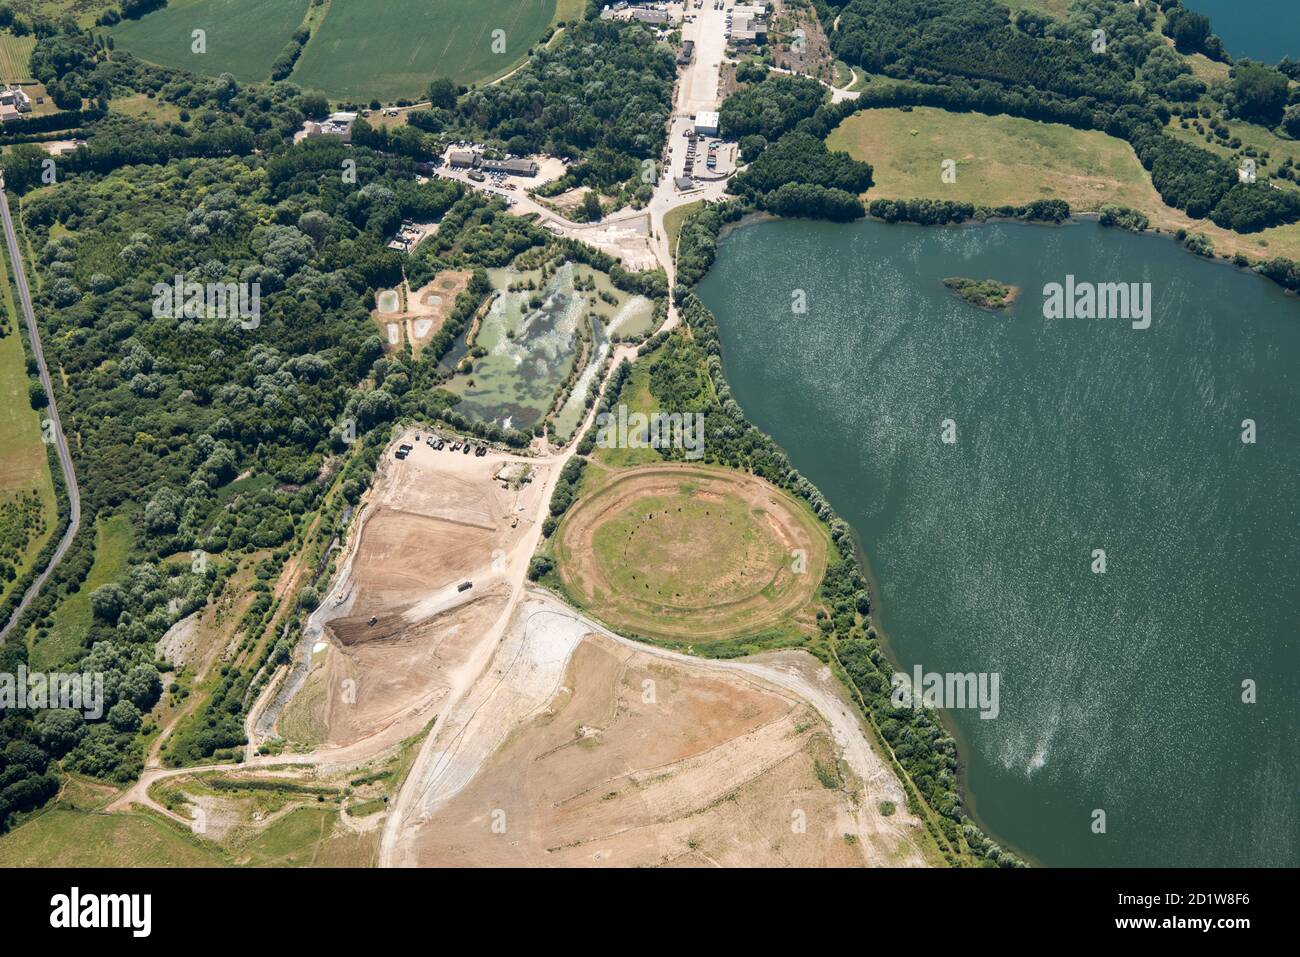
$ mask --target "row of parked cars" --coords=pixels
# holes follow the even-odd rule
[[[455,438],[448,440],[431,433],[424,440],[426,445],[435,450],[442,450],[450,445],[449,451],[454,452],[458,451],[467,455],[473,452],[476,457],[484,457],[489,449],[484,445],[476,445],[467,440]],[[405,455],[401,454],[404,449],[408,454],[412,446],[404,444],[399,447],[398,458],[405,458]],[[416,433],[415,441],[419,442],[421,438],[420,433]]]

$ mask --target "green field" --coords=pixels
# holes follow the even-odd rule
[[[11,868],[43,867],[212,867],[226,865],[224,857],[213,845],[200,841],[169,821],[145,813],[111,814],[52,807],[0,838],[0,867]]]
[[[129,51],[147,61],[170,67],[212,75],[228,72],[244,82],[268,79],[272,63],[301,24],[308,9],[309,0],[171,0],[166,7],[136,20],[125,20],[111,30],[116,46]],[[206,53],[192,53],[192,32],[196,29],[206,30]]]
[[[13,502],[20,496],[33,491],[39,496],[46,531],[28,541],[24,554],[25,559],[16,569],[18,576],[25,572],[45,544],[57,520],[57,507],[44,443],[41,438],[41,415],[31,408],[28,391],[29,381],[26,371],[26,357],[19,331],[16,305],[10,284],[5,280],[2,284],[4,307],[0,319],[5,334],[0,340],[0,504]],[[0,581],[0,598],[7,596],[10,583]],[[16,529],[0,529],[6,540],[18,534]],[[0,254],[0,269],[4,269],[8,254]]]
[[[21,37],[6,33],[0,33],[0,81],[7,84],[32,80],[29,65],[30,57],[35,45],[35,37],[30,35]]]
[[[893,109],[870,109],[851,116],[828,136],[827,145],[873,163],[875,184],[869,198],[904,198],[928,196],[985,205],[1022,204],[1038,199],[1059,198],[1068,201],[1072,210],[1095,210],[1107,202],[1140,208],[1155,195],[1150,179],[1127,143],[1103,133],[1002,115],[993,117],[977,113],[955,113],[919,106],[910,112]],[[948,158],[956,162],[956,183],[942,182],[942,163]]]
[[[664,215],[664,227],[668,241],[670,254],[675,257],[678,237],[683,224],[686,219],[705,204],[701,200],[677,206]]]
[[[419,98],[435,76],[446,76],[464,84],[478,83],[505,73],[523,60],[529,48],[538,41],[556,14],[556,0],[445,0],[433,5],[424,0],[390,0],[380,5],[361,0],[332,0],[328,15],[307,46],[290,79],[304,87],[319,90],[334,98],[390,101],[399,97]],[[504,30],[504,52],[493,52],[493,33]]]
[[[1180,211],[1165,205],[1129,144],[1103,133],[1002,115],[951,112],[927,106],[911,109],[867,109],[849,117],[828,136],[827,145],[873,164],[874,183],[866,199],[909,198],[947,199],[988,206],[1019,205],[1038,199],[1064,199],[1075,213],[1094,212],[1108,202],[1140,210],[1148,216],[1152,227],[1167,231],[1183,229],[1207,235],[1220,253],[1242,252],[1253,258],[1274,256],[1300,257],[1300,223],[1245,235],[1232,233],[1204,220],[1193,220]],[[1255,127],[1258,145],[1272,147],[1274,164],[1286,153],[1282,141]],[[956,183],[941,180],[941,163],[947,158],[956,162]],[[1208,148],[1192,134],[1179,130],[1177,134]],[[1247,135],[1247,124],[1239,124]]]
[[[652,638],[700,643],[768,633],[794,634],[811,626],[815,591],[825,571],[828,545],[825,534],[804,505],[754,476],[711,467],[658,464],[610,472],[598,467],[588,468],[577,503],[567,512],[554,537],[553,554],[566,593],[577,603],[624,633]]]
[[[129,518],[119,515],[97,523],[94,559],[90,572],[78,591],[65,599],[54,612],[52,628],[45,638],[33,637],[30,647],[30,662],[34,669],[51,669],[63,664],[80,649],[82,639],[91,622],[90,593],[99,586],[117,578],[125,568],[132,539],[132,528]]]
[[[627,406],[629,414],[640,413],[647,416],[656,409],[657,405],[650,391],[650,366],[652,362],[648,359],[634,363],[620,396],[618,404]],[[593,458],[600,463],[616,468],[621,468],[662,462],[659,452],[652,448],[610,447],[597,447],[593,452]]]

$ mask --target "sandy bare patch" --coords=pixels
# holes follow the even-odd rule
[[[458,295],[467,288],[472,273],[464,270],[448,270],[439,274],[418,290],[405,283],[397,289],[383,291],[378,294],[372,316],[390,350],[400,348],[404,341],[410,342],[416,356],[442,326],[450,315]]]
[[[408,862],[424,865],[679,866],[858,866],[881,860],[860,838],[865,795],[861,780],[841,767],[831,733],[819,714],[798,698],[748,676],[671,662],[588,632],[575,647],[558,690],[486,759],[477,774],[438,804],[410,837]]]
[[[338,581],[312,618],[310,639],[318,650],[306,682],[285,709],[280,730],[306,729],[298,735],[307,744],[343,748],[369,737],[395,738],[412,734],[435,716],[457,673],[471,657],[481,637],[504,612],[511,591],[503,571],[513,554],[524,547],[525,536],[538,505],[539,484],[529,483],[513,489],[492,476],[517,460],[507,455],[468,456],[414,442],[414,432],[406,439],[415,447],[406,461],[385,458]]]

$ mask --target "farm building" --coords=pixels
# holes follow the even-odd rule
[[[604,6],[599,17],[604,20],[622,19],[638,22],[653,26],[666,26],[671,22],[672,18],[666,10],[643,6],[631,6],[626,3],[621,2],[610,6]]]
[[[14,107],[19,112],[29,112],[32,108],[30,98],[27,93],[17,86],[6,86],[0,93],[0,105],[6,105]]]

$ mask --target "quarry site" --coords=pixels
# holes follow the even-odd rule
[[[138,803],[192,827],[196,820],[237,859],[254,860],[276,828],[320,827],[312,859],[390,866],[542,865],[547,866],[924,866],[920,821],[908,812],[899,782],[867,741],[855,705],[827,668],[803,651],[781,651],[734,661],[700,659],[622,637],[525,578],[564,455],[467,454],[434,448],[409,429],[390,446],[355,523],[330,591],[310,619],[299,660],[258,704],[248,756],[241,766],[149,771],[117,804]],[[703,475],[705,501],[725,496],[724,473]],[[630,486],[662,491],[664,469],[650,468]],[[792,518],[774,521],[778,551],[790,545]],[[307,821],[321,800],[338,803],[333,818]],[[742,499],[757,504],[755,480],[737,475]],[[280,783],[274,799],[256,790],[269,776]]]
[[[831,670],[805,651],[783,650],[733,659],[702,658],[626,637],[526,578],[529,561],[543,539],[541,524],[567,453],[468,453],[430,446],[428,430],[407,429],[387,449],[338,559],[332,585],[309,621],[294,661],[262,695],[248,717],[250,743],[242,762],[196,768],[150,768],[109,809],[148,809],[215,843],[232,863],[331,866],[611,866],[616,867],[927,866],[924,823],[912,813],[898,779],[868,738],[857,706]],[[755,477],[698,467],[644,466],[593,477],[597,488],[555,534],[604,528],[609,515],[671,500],[700,520],[673,533],[651,524],[645,533],[681,540],[676,552],[623,559],[659,585],[702,574],[695,615],[668,616],[668,630],[713,618],[743,630],[772,622],[806,604],[826,562],[825,545],[792,503]],[[609,598],[606,616],[643,615],[646,609],[620,598],[619,570],[604,560],[592,576]],[[739,562],[703,573],[708,550],[684,560],[706,538],[722,538]],[[815,575],[789,575],[783,557],[794,546],[811,551]],[[587,541],[581,568],[602,548]]]

